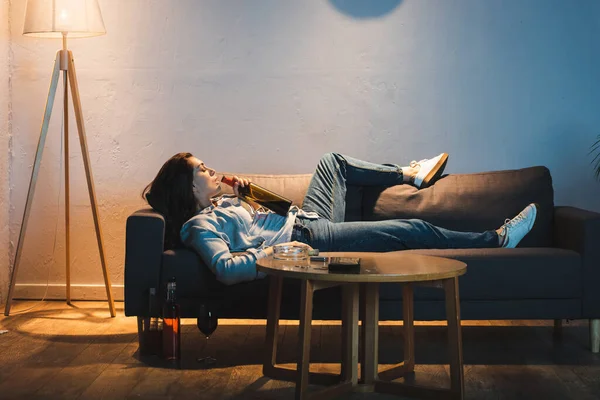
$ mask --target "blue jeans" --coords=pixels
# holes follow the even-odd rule
[[[391,164],[375,164],[334,153],[327,153],[319,162],[308,189],[303,205],[303,210],[316,212],[321,218],[313,220],[298,217],[292,240],[303,242],[322,251],[364,251],[381,252],[411,249],[484,248],[500,247],[497,233],[493,230],[480,233],[453,231],[435,226],[425,221],[417,219],[398,219],[378,221],[363,221],[345,222],[346,184],[362,186],[391,186],[403,183],[403,175],[399,166]]]

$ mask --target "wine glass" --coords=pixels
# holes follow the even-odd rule
[[[206,337],[207,342],[205,348],[208,348],[208,341],[209,337],[216,329],[218,325],[218,319],[214,311],[210,308],[208,304],[204,303],[200,305],[199,312],[197,320],[197,324],[198,328]],[[206,367],[216,364],[216,359],[211,356],[206,356],[204,357],[197,358],[197,362],[201,363]]]

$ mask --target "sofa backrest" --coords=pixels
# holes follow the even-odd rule
[[[519,247],[549,247],[552,243],[552,223],[554,209],[552,180],[549,170],[545,167],[538,166],[521,169],[468,174],[453,174],[444,176],[429,188],[421,190],[409,185],[403,185],[387,188],[368,187],[364,189],[362,205],[362,218],[368,220],[377,220],[395,218],[417,218],[425,220],[435,225],[454,230],[477,232],[498,228],[508,218],[512,218],[530,203],[537,203],[539,207],[538,219],[533,229],[522,241]]]
[[[521,169],[468,174],[452,174],[444,176],[429,188],[420,190],[410,185],[399,185],[392,187],[363,187],[349,186],[347,192],[346,220],[379,220],[397,218],[416,218],[425,220],[435,225],[453,230],[479,232],[498,228],[508,218],[512,218],[530,203],[538,203],[539,207],[538,219],[532,231],[524,238],[519,247],[548,247],[552,245],[553,191],[551,175],[547,167],[538,166]],[[291,199],[297,205],[301,205],[312,175],[308,174],[294,175],[282,175],[236,174]],[[224,192],[231,193],[231,189],[224,186]]]

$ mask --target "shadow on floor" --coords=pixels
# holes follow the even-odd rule
[[[587,345],[587,328],[582,326],[565,328],[561,338],[553,338],[553,327],[533,326],[477,326],[475,327],[463,327],[463,356],[465,365],[600,365],[600,355],[591,353]],[[218,368],[239,365],[262,365],[264,354],[264,326],[253,326],[255,333],[241,341],[231,339],[243,331],[248,330],[248,326],[220,326],[207,343],[201,334],[188,327],[183,334],[181,369],[204,369],[195,362],[197,357],[208,355],[215,356],[218,361]],[[442,326],[416,326],[415,350],[416,364],[434,365],[447,364],[447,355],[446,328]],[[313,341],[311,347],[311,363],[338,363],[341,357],[340,340],[340,326],[330,326],[327,336],[313,327]],[[396,364],[403,361],[403,344],[401,335],[391,330],[381,330],[379,341],[379,364]],[[288,326],[278,346],[278,363],[284,364],[296,362],[296,342],[298,326]],[[137,353],[133,356],[140,362],[154,367],[167,366],[157,357],[140,357]]]

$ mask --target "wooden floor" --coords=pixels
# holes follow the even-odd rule
[[[12,303],[15,315],[0,318],[0,329],[9,330],[0,336],[0,399],[293,399],[294,387],[291,383],[271,380],[262,376],[261,367],[265,329],[265,320],[221,320],[219,327],[207,343],[195,325],[195,320],[183,320],[181,369],[171,368],[155,357],[140,357],[137,353],[137,319],[123,317],[123,303],[117,303],[118,316],[111,319],[105,302],[76,302],[71,306],[58,302],[17,302]],[[564,326],[561,340],[553,338],[552,321],[463,321],[463,342],[467,399],[600,399],[600,356],[588,350],[588,321],[572,321]],[[419,323],[416,328],[416,371],[414,379],[418,384],[445,386],[450,384],[446,360],[446,337],[444,323]],[[312,332],[311,369],[317,371],[339,372],[336,362],[340,356],[340,324],[335,321],[315,321]],[[380,371],[402,360],[402,324],[381,322],[380,330]],[[279,362],[291,366],[295,359],[298,324],[294,321],[282,321],[279,343],[280,353]],[[216,356],[219,364],[210,370],[201,369],[195,358],[208,354]],[[395,397],[370,393],[356,393],[346,399],[390,399]],[[38,304],[37,308],[16,316],[18,311]]]

